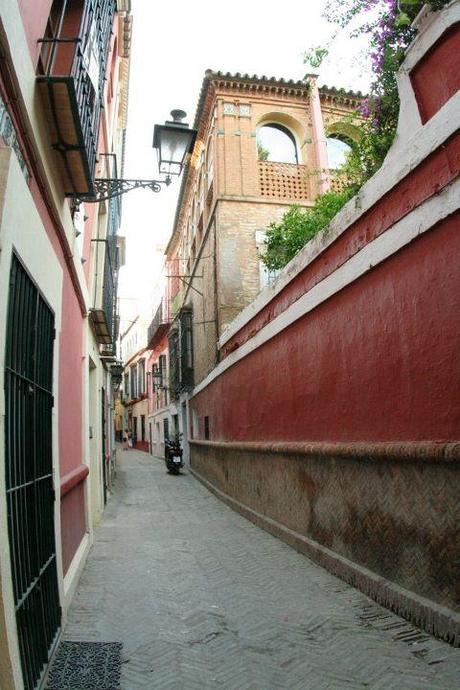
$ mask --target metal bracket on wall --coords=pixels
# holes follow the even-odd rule
[[[193,286],[191,282],[188,282],[188,281],[184,279],[188,277],[191,278],[203,278],[203,276],[197,276],[195,275],[191,276],[185,275],[181,275],[177,274],[179,275],[168,275],[165,277],[170,278],[176,278],[180,279],[183,283],[189,287],[202,297],[204,297],[203,293]]]
[[[121,179],[117,178],[101,178],[94,180],[95,197],[74,197],[75,205],[82,203],[97,203],[117,197],[134,189],[144,188],[148,188],[152,191],[157,193],[161,191],[161,185],[169,186],[171,183],[171,178],[167,176],[166,180]]]

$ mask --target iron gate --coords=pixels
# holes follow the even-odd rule
[[[54,519],[54,495],[52,469],[52,387],[54,316],[18,259],[13,255],[10,279],[6,342],[5,371],[5,453],[7,510],[11,563],[18,635],[25,689],[30,690],[36,688],[42,677],[61,622],[57,576]]]

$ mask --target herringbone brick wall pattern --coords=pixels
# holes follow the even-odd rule
[[[279,525],[306,537],[401,587],[457,612],[460,599],[460,500],[460,467],[454,462],[433,462],[426,458],[414,460],[405,459],[395,460],[356,458],[336,456],[322,457],[275,454],[235,450],[217,446],[197,445],[193,446],[193,466],[200,475],[218,489],[257,513],[267,517]]]

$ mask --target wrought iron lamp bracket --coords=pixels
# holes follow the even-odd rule
[[[80,197],[75,200],[77,204],[83,203],[97,203],[117,197],[134,189],[143,188],[148,188],[157,193],[161,191],[161,185],[169,186],[171,183],[171,179],[169,176],[164,180],[121,179],[115,178],[99,178],[94,181],[95,196],[91,197]]]

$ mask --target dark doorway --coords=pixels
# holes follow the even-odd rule
[[[52,451],[53,368],[54,316],[17,257],[13,255],[10,280],[6,340],[5,373],[5,454],[7,514],[12,575],[19,645],[25,690],[34,690],[43,675],[61,624],[61,614],[57,576],[54,513],[54,497]]]

